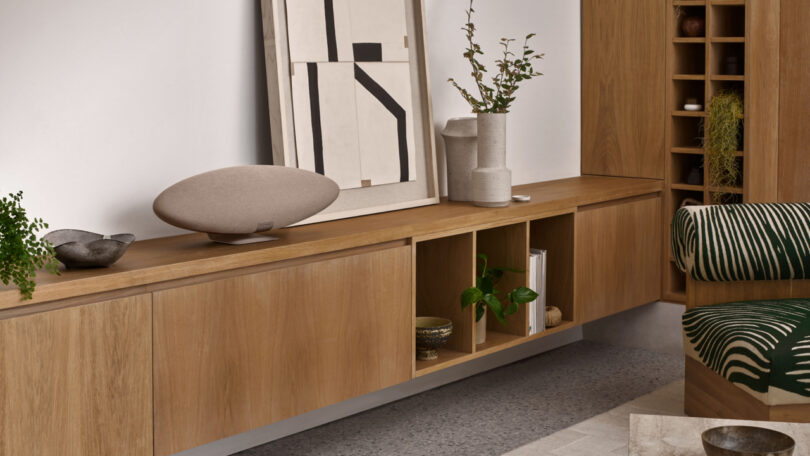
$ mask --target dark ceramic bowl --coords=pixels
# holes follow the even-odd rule
[[[438,358],[438,349],[446,343],[452,333],[453,325],[452,321],[447,319],[435,317],[417,317],[415,320],[416,342],[416,358],[420,360],[430,360]]]
[[[749,426],[724,426],[706,430],[702,435],[703,445],[707,456],[790,456],[794,453],[795,442],[790,436],[774,430]]]
[[[72,230],[68,229],[54,231],[46,235],[43,239],[50,242],[54,247],[56,258],[68,268],[80,268],[109,267],[121,258],[135,238],[134,234],[119,234],[106,237],[100,234],[79,230]]]

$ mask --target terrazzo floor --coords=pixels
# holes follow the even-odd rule
[[[612,409],[680,379],[683,371],[683,357],[586,341],[574,344],[487,372],[239,453],[240,456],[350,455],[354,456],[377,455],[483,455],[500,456]]]
[[[642,396],[603,413],[507,453],[504,456],[628,456],[629,452],[630,414],[638,414],[684,416],[684,381],[681,379],[648,394]]]

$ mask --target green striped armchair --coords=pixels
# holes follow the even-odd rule
[[[672,223],[672,248],[676,265],[687,274],[687,310],[683,316],[684,347],[687,359],[687,413],[690,406],[690,387],[694,409],[699,409],[701,415],[753,419],[781,419],[793,421],[810,421],[810,285],[810,203],[744,204],[720,206],[692,206],[677,210]],[[721,399],[715,406],[695,403],[709,401],[700,396],[708,384],[721,389],[730,385],[716,385],[718,380],[734,386],[727,391],[738,401],[751,401],[744,407]],[[764,416],[750,410],[763,410]],[[802,406],[800,413],[796,413],[796,405]],[[788,406],[792,415],[785,415]]]

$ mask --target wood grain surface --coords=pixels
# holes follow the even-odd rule
[[[530,203],[512,203],[509,207],[493,209],[475,207],[468,203],[445,202],[438,205],[283,229],[274,233],[281,239],[268,243],[240,246],[213,244],[202,233],[135,242],[119,262],[107,269],[78,270],[64,271],[60,277],[40,272],[37,277],[37,287],[33,300],[23,302],[17,289],[11,286],[0,286],[0,310],[88,295],[258,265],[287,259],[303,257],[458,229],[469,231],[488,223],[508,221],[523,221],[590,204],[660,191],[663,183],[655,180],[586,176],[515,187],[513,192],[532,196]]]
[[[164,456],[256,428],[409,380],[412,372],[411,246],[404,246],[256,274],[241,276],[154,293],[154,357],[155,455]]]
[[[587,174],[664,179],[666,112],[666,2],[646,0],[582,0],[582,173]]]
[[[576,214],[575,275],[576,279],[575,304],[578,314],[577,323],[584,323],[655,301],[661,298],[661,202],[660,196],[649,196],[621,204],[603,205],[581,210]]]
[[[113,455],[152,456],[152,438],[151,295],[142,295],[125,299],[103,302],[0,321],[0,455],[37,455],[100,456]]]
[[[806,26],[810,21],[810,3],[806,0],[781,0],[780,86],[779,149],[778,198],[780,202],[805,202],[810,201],[810,130],[807,123],[810,118],[810,55],[810,35]]]

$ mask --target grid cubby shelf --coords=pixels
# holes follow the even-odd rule
[[[663,295],[668,300],[685,301],[685,279],[669,259],[669,220],[684,201],[710,204],[714,194],[722,194],[721,203],[775,201],[776,197],[778,138],[779,85],[772,82],[779,80],[779,40],[780,20],[779,9],[767,0],[668,0],[667,55],[668,80],[666,98],[666,162],[664,216],[667,228],[664,238],[664,274]],[[710,170],[702,169],[705,152],[702,141],[709,119],[705,111],[709,101],[720,91],[733,91],[741,94],[745,106],[740,148],[736,154],[742,176],[740,182],[730,188],[718,188],[709,181]],[[682,20],[690,15],[705,19],[705,34],[697,37],[685,36],[681,28]],[[686,99],[696,99],[704,108],[704,112],[685,112],[684,106]]]
[[[493,227],[416,242],[416,280],[415,307],[417,316],[435,316],[452,320],[454,327],[450,340],[439,352],[439,359],[428,361],[416,360],[414,376],[421,376],[573,327],[575,319],[573,289],[574,246],[573,241],[574,213]],[[473,308],[461,309],[460,296],[463,291],[474,284],[477,271],[476,254],[482,253],[488,254],[490,265],[504,266],[527,271],[530,248],[547,249],[547,304],[559,307],[563,314],[563,324],[529,336],[529,321],[528,306],[521,306],[517,313],[507,317],[507,325],[503,326],[490,314],[487,320],[486,343],[475,345],[475,321]],[[506,274],[497,287],[505,292],[519,286],[528,286],[528,275],[524,272]]]
[[[747,93],[746,78],[744,72],[747,50],[746,0],[670,0],[670,5],[668,66],[671,80],[667,94],[667,108],[670,112],[667,128],[667,172],[665,178],[665,220],[669,219],[685,200],[707,204],[711,202],[712,193],[719,192],[729,194],[734,201],[745,194],[744,184],[734,188],[717,188],[711,184],[704,162],[705,151],[701,143],[708,120],[705,109],[711,97],[722,90],[735,90],[745,97]],[[680,301],[685,300],[685,279],[671,259],[668,232],[664,244],[664,283],[663,294],[666,299]],[[698,16],[704,18],[706,24],[704,36],[694,37],[684,36],[680,24],[686,16]],[[705,110],[697,112],[683,110],[687,98],[697,99]],[[737,155],[741,165],[745,167],[744,154],[741,150]]]

